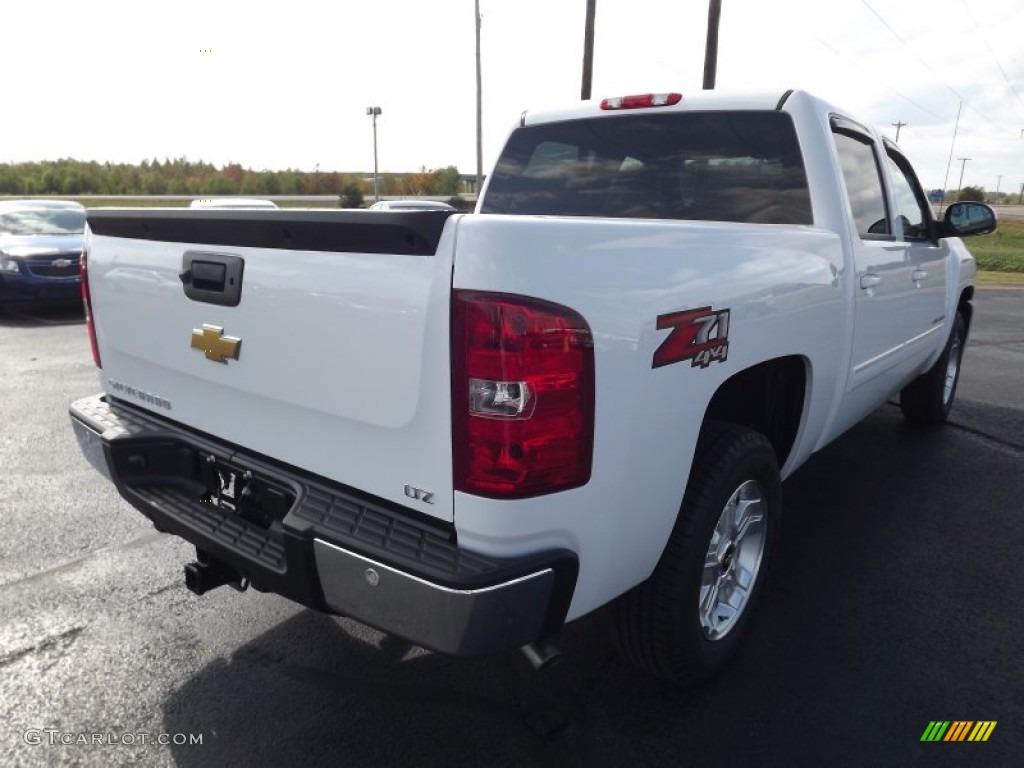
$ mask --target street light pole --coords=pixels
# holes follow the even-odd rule
[[[366,107],[366,115],[372,116],[373,132],[374,168],[374,202],[379,201],[378,168],[377,137],[377,129],[376,125],[377,117],[383,112],[379,106]]]
[[[475,49],[476,71],[476,176],[475,192],[479,198],[483,181],[482,152],[482,83],[481,60],[481,18],[479,0],[475,0]]]

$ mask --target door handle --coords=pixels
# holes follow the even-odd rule
[[[240,303],[244,261],[241,257],[229,254],[193,251],[184,252],[182,263],[182,270],[178,276],[182,283],[185,296],[194,301],[225,306],[236,306]]]
[[[873,273],[866,273],[860,277],[860,287],[863,289],[869,289],[878,285],[882,282],[882,278],[878,275]]]
[[[911,275],[912,280],[914,283],[918,283],[922,281],[927,277],[928,273],[926,270],[922,270],[918,269],[913,271]]]

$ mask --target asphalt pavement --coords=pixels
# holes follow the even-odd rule
[[[194,554],[187,544],[157,532],[82,460],[67,419],[68,402],[99,390],[79,310],[53,307],[0,317],[0,765],[389,766],[1021,765],[1024,746],[1024,291],[982,289],[975,300],[976,316],[951,426],[936,430],[910,430],[892,405],[885,406],[820,453],[785,483],[784,537],[750,643],[721,678],[699,689],[678,690],[638,673],[613,654],[600,613],[569,626],[560,639],[563,663],[538,675],[517,652],[480,660],[452,660],[414,648],[351,622],[315,613],[272,595],[219,589],[199,599],[185,589],[180,569]],[[933,720],[997,721],[985,743],[921,743],[921,735]]]

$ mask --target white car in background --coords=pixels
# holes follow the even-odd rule
[[[369,207],[369,210],[388,210],[395,211],[402,210],[406,211],[415,210],[442,211],[456,211],[454,207],[444,202],[429,200],[393,200],[391,201],[380,201],[373,204]]]
[[[206,198],[193,200],[190,204],[190,208],[197,209],[277,209],[278,207],[275,203],[269,200],[265,199],[230,197],[224,197],[220,198]]]

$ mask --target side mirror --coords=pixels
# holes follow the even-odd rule
[[[983,203],[975,202],[958,202],[953,204],[946,210],[943,222],[943,236],[955,236],[962,237],[985,234],[995,231],[997,224],[996,212],[989,206]]]

